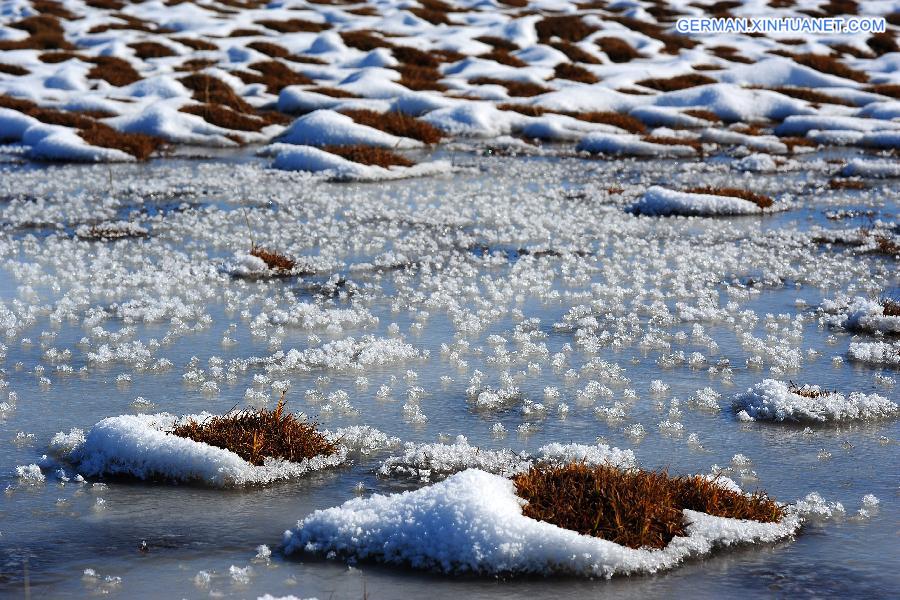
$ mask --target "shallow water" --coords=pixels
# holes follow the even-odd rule
[[[896,181],[871,181],[868,192],[827,190],[830,156],[809,156],[778,175],[736,173],[727,158],[698,163],[452,156],[461,169],[448,177],[375,184],[337,184],[264,170],[252,160],[231,159],[210,163],[166,159],[142,166],[3,167],[1,301],[40,305],[33,322],[7,338],[3,377],[19,400],[0,422],[0,589],[4,594],[60,597],[107,594],[123,597],[254,597],[264,593],[327,597],[536,597],[784,595],[888,596],[898,587],[897,421],[812,427],[736,422],[729,398],[766,377],[813,383],[844,391],[877,392],[897,402],[897,389],[875,375],[896,379],[898,371],[854,364],[845,359],[849,341],[871,337],[821,327],[814,307],[839,292],[863,295],[897,292],[896,263],[884,258],[789,242],[815,226],[834,228],[865,224],[825,219],[826,210],[864,208],[896,227],[899,196]],[[407,343],[431,353],[427,358],[350,372],[320,370],[272,378],[290,380],[289,407],[316,416],[326,428],[366,423],[407,441],[435,441],[462,434],[475,446],[532,450],[550,441],[608,444],[633,449],[642,466],[689,474],[727,466],[738,452],[750,457],[755,477],[732,476],[747,489],[761,488],[787,502],[815,491],[846,506],[847,517],[808,525],[796,539],[776,545],[726,550],[663,574],[598,581],[573,579],[449,577],[371,564],[350,565],[309,556],[286,559],[276,551],[283,531],[315,509],[333,506],[353,497],[360,481],[370,494],[413,488],[410,482],[378,478],[374,472],[387,453],[355,458],[353,465],[262,489],[230,490],[119,480],[60,483],[50,471],[44,484],[20,483],[14,467],[38,461],[54,432],[89,426],[107,416],[137,412],[220,412],[243,405],[257,369],[251,368],[209,395],[181,378],[193,356],[205,370],[211,357],[244,358],[307,346],[313,333],[324,341],[358,335],[395,336],[394,322]],[[92,365],[78,340],[93,333],[77,319],[52,317],[60,298],[73,289],[92,288],[91,305],[110,307],[143,294],[129,275],[179,254],[195,265],[214,265],[248,244],[248,224],[259,242],[333,265],[314,276],[256,283],[199,274],[196,291],[187,277],[166,293],[210,315],[209,325],[174,337],[153,354],[175,363],[166,373],[139,372],[126,364]],[[639,332],[663,331],[672,347],[667,351],[631,343],[587,349],[577,346],[573,332],[552,327],[573,307],[594,301],[601,328],[616,330],[640,288],[673,309],[676,301],[694,302],[698,296],[672,289],[676,285],[716,295],[721,307],[732,297],[761,318],[746,331],[760,340],[771,334],[804,352],[799,368],[747,367],[751,354],[728,322],[701,323],[718,350],[692,339],[692,323],[659,323],[647,310],[637,310]],[[790,202],[791,210],[767,216],[730,219],[637,219],[621,210],[649,184],[686,185],[745,186]],[[286,294],[324,306],[365,307],[378,324],[334,330],[268,327],[266,337],[251,334],[251,318],[283,303]],[[524,417],[518,406],[491,412],[473,410],[465,391],[476,367],[493,386],[509,370],[525,398],[549,404],[546,417]],[[57,250],[87,249],[84,256],[53,255],[53,240],[69,240],[78,224],[98,219],[136,219],[150,230],[149,239],[114,242],[66,241]],[[454,276],[463,305],[480,314],[480,330],[466,330],[458,312],[448,313],[437,299],[436,266],[450,256],[465,256],[471,271]],[[605,382],[614,397],[586,402],[576,398],[591,373],[568,379],[564,372],[597,357],[624,367],[628,383]],[[512,336],[518,323],[534,317],[550,356],[571,344],[566,366],[555,370],[546,358],[525,355]],[[303,395],[311,389],[347,391],[357,414],[325,413]],[[392,249],[433,272],[351,268]],[[708,361],[701,367],[660,367],[657,358],[674,350],[702,351]],[[331,299],[316,295],[316,286],[336,273],[359,286],[358,292]],[[406,422],[402,409],[410,386],[424,387],[425,424]],[[629,387],[637,392],[623,420],[600,420],[593,409],[621,399]],[[688,408],[687,398],[707,385],[722,394],[718,413]],[[675,269],[684,280],[626,278],[654,263]],[[73,374],[59,375],[44,353],[49,348],[70,349]],[[162,339],[173,325],[135,323],[132,339]],[[504,336],[513,355],[508,365],[492,360],[491,333]],[[545,386],[557,386],[570,411],[563,419],[543,396]],[[854,516],[865,493],[881,499],[879,510],[865,520]],[[467,340],[460,369],[440,346]],[[230,566],[253,566],[249,582],[238,582],[228,574]],[[708,365],[728,358],[733,377],[708,373]],[[656,424],[670,418],[684,424],[681,433],[663,433]],[[272,562],[253,562],[259,544],[273,548]],[[641,422],[648,434],[636,441],[622,429]],[[546,246],[564,255],[526,255],[518,250]],[[801,336],[791,339],[784,329],[802,314]],[[115,316],[99,322],[108,333],[127,324]],[[651,394],[650,382],[659,379],[671,387],[662,395]],[[375,397],[381,383],[394,388],[388,401]],[[158,294],[168,275],[163,273],[146,294]],[[131,406],[137,396],[153,403],[152,409]],[[41,384],[35,366],[42,365],[51,385]],[[208,586],[195,580],[200,570],[212,574]],[[494,423],[504,424],[506,437],[491,435]],[[697,433],[703,448],[687,444],[689,433]],[[47,205],[36,213],[31,206],[42,197]],[[605,193],[613,184],[625,188],[622,194]],[[116,383],[121,373],[131,374],[131,383]],[[223,347],[224,334],[237,342]]]

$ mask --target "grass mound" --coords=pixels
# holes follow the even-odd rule
[[[133,156],[138,160],[146,160],[153,154],[163,149],[167,143],[159,137],[138,133],[125,133],[101,123],[95,122],[88,127],[79,130],[79,136],[92,146],[117,149]]]
[[[418,140],[428,144],[434,144],[440,141],[442,135],[440,130],[428,123],[406,114],[395,112],[380,113],[376,111],[364,109],[349,109],[341,112],[353,119],[357,123],[378,129],[399,137],[405,137]]]
[[[703,186],[699,187],[695,187],[684,190],[689,193],[704,194],[733,197],[739,198],[747,201],[752,202],[761,208],[766,208],[771,207],[774,203],[773,199],[769,196],[735,188],[724,188],[708,186]]]
[[[378,166],[386,168],[393,166],[414,166],[414,162],[398,154],[386,149],[362,145],[332,145],[322,147],[322,150],[360,164],[371,166]]]
[[[700,476],[686,477],[671,477],[664,471],[622,470],[607,466],[589,466],[579,463],[555,467],[532,467],[529,471],[514,478],[517,494],[529,503],[522,508],[525,516],[633,548],[664,548],[673,537],[687,534],[682,510],[687,509],[708,513],[715,516],[771,522],[779,521],[783,516],[783,510],[762,492],[749,496],[725,489],[716,483]]]
[[[704,75],[697,73],[693,73],[667,78],[655,78],[645,79],[637,82],[639,85],[665,92],[670,92],[708,84],[716,83],[716,80]]]
[[[211,418],[202,422],[191,420],[177,426],[171,434],[232,451],[251,464],[261,466],[267,458],[277,458],[297,462],[320,455],[333,455],[337,450],[337,444],[329,440],[317,430],[317,423],[304,421],[292,414],[284,411],[284,394],[274,410],[238,411]]]

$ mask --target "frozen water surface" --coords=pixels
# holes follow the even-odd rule
[[[329,597],[513,598],[522,596],[578,598],[610,593],[633,597],[788,595],[887,596],[897,587],[897,407],[838,422],[742,421],[732,399],[766,379],[812,385],[843,394],[878,394],[880,408],[898,402],[896,360],[866,361],[858,344],[875,344],[888,357],[897,331],[846,328],[831,307],[897,295],[897,259],[849,242],[864,229],[897,240],[898,180],[862,174],[866,189],[832,189],[828,183],[851,157],[858,163],[888,159],[838,152],[802,154],[768,163],[724,157],[689,161],[498,156],[462,148],[428,157],[453,163],[453,173],[380,183],[334,183],[306,174],[270,170],[257,159],[223,152],[215,160],[165,159],[139,165],[46,166],[7,164],[0,167],[0,367],[0,479],[0,591],[17,596],[27,581],[34,596],[255,597],[263,594]],[[745,489],[762,488],[782,501],[797,501],[814,491],[846,510],[806,524],[792,541],[727,549],[661,574],[605,579],[449,577],[403,568],[280,553],[281,534],[314,510],[338,505],[353,497],[420,488],[428,481],[406,444],[459,444],[457,436],[510,462],[557,442],[631,450],[640,465],[684,474],[722,470]],[[42,459],[54,435],[123,414],[224,412],[236,406],[272,406],[286,387],[289,408],[314,416],[329,430],[366,424],[400,440],[358,438],[348,464],[264,487],[222,488],[80,476],[72,465]],[[700,218],[636,216],[627,211],[653,185],[675,190],[701,185],[738,187],[769,195],[785,210],[761,215]],[[297,258],[294,276],[275,277],[245,259],[252,242]]]

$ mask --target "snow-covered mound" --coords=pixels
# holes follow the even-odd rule
[[[577,461],[592,465],[606,464],[622,468],[630,468],[638,465],[632,450],[623,450],[603,444],[592,446],[580,444],[567,444],[553,443],[542,446],[533,456],[526,452],[515,453],[509,449],[493,450],[482,449],[469,444],[465,436],[459,435],[453,444],[424,444],[406,443],[403,454],[386,458],[377,472],[382,476],[415,478],[424,481],[434,481],[465,470],[473,468],[507,477],[528,471],[535,463],[553,465]]]
[[[351,117],[325,109],[315,111],[296,120],[280,135],[279,140],[284,143],[311,146],[342,145],[364,145],[388,148],[416,148],[424,145],[420,142],[407,138],[398,137],[368,126],[355,123]]]
[[[816,386],[805,386],[801,388],[794,388],[782,381],[771,379],[766,379],[734,397],[733,406],[740,420],[749,421],[760,420],[782,422],[811,422],[815,423],[838,422],[857,420],[874,420],[897,416],[899,405],[878,394],[868,394],[853,392],[846,396],[841,393],[823,390]]]
[[[205,484],[217,487],[226,487],[267,484],[280,480],[300,477],[308,473],[341,464],[346,460],[347,450],[344,446],[331,456],[320,455],[298,463],[270,458],[261,466],[253,465],[231,451],[167,433],[181,420],[190,419],[201,420],[211,415],[204,414],[179,417],[166,413],[150,415],[124,415],[103,419],[92,427],[85,436],[82,430],[73,429],[69,434],[59,433],[50,442],[50,452],[57,458],[71,464],[82,476],[126,475],[146,480],[157,479]]]
[[[851,343],[848,352],[851,359],[855,361],[879,365],[891,365],[900,366],[900,341],[891,343],[883,342],[857,342]]]
[[[333,180],[342,181],[384,181],[448,173],[453,169],[450,161],[433,161],[407,166],[397,166],[385,167],[361,164],[312,146],[275,143],[260,150],[260,154],[274,156],[273,166],[278,169],[293,171],[304,171],[321,174]]]
[[[285,533],[285,552],[290,554],[302,551],[378,561],[452,573],[504,574],[509,573],[562,574],[597,577],[656,572],[674,567],[688,557],[704,555],[719,547],[745,543],[771,542],[789,537],[798,530],[802,518],[794,512],[789,512],[782,522],[767,524],[751,521],[716,517],[689,510],[684,510],[688,536],[674,538],[665,548],[658,550],[634,549],[526,517],[522,513],[523,500],[516,496],[513,481],[473,468],[454,475],[441,482],[415,491],[350,500],[339,507],[316,511],[299,523],[297,528]]]
[[[840,298],[822,301],[821,310],[824,314],[824,320],[827,325],[834,327],[840,327],[854,331],[890,333],[895,334],[900,332],[900,315],[885,315],[885,306],[882,302],[859,296],[852,298]]]
[[[728,216],[762,214],[773,209],[764,209],[750,201],[735,197],[700,193],[683,192],[669,189],[658,186],[651,186],[639,200],[630,207],[631,211],[637,214],[653,216],[671,216],[675,215],[690,216]]]

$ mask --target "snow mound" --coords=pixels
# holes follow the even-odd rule
[[[841,327],[852,331],[891,333],[900,333],[900,316],[884,315],[884,305],[878,301],[859,296],[850,299],[842,298],[822,301],[821,310],[825,315],[824,319],[826,324],[833,327]]]
[[[736,396],[732,406],[742,420],[760,420],[782,422],[815,422],[820,423],[856,420],[873,420],[896,416],[898,412],[898,405],[877,394],[864,394],[856,391],[847,396],[841,393],[822,390],[817,386],[805,386],[799,390],[794,390],[785,382],[772,379],[767,379],[749,388],[746,392]]]
[[[261,466],[253,465],[231,451],[167,433],[181,420],[189,419],[202,420],[210,414],[189,415],[179,418],[167,413],[150,415],[123,415],[104,419],[94,425],[86,435],[74,429],[70,434],[57,433],[51,442],[49,451],[58,458],[72,464],[80,474],[87,476],[127,475],[145,480],[165,480],[206,484],[215,487],[236,487],[250,485],[263,485],[280,480],[296,478],[311,472],[342,464],[346,459],[346,448],[330,456],[320,455],[298,463],[270,458]]]
[[[724,216],[761,214],[766,211],[752,202],[735,197],[675,191],[658,186],[651,186],[639,200],[630,207],[630,211],[640,215],[657,216]]]
[[[326,109],[320,109],[297,119],[283,132],[279,139],[283,143],[311,146],[342,145],[355,145],[359,144],[376,147],[405,149],[423,147],[422,143],[416,140],[396,136],[368,126],[356,123],[351,117]]]
[[[526,517],[522,513],[523,500],[516,496],[513,482],[501,476],[470,468],[439,483],[412,492],[350,500],[341,506],[314,512],[285,534],[285,553],[290,554],[302,551],[386,562],[451,573],[501,574],[524,573],[612,577],[621,574],[653,573],[674,567],[688,557],[707,554],[717,547],[745,543],[771,542],[794,535],[800,524],[800,517],[792,513],[779,523],[765,524],[752,521],[722,518],[688,510],[684,510],[688,536],[675,538],[662,550],[634,549]]]
[[[473,468],[507,477],[525,472],[535,464],[557,465],[577,461],[592,465],[606,464],[622,468],[637,467],[637,461],[632,451],[599,444],[595,446],[552,443],[539,448],[535,456],[524,452],[516,453],[508,449],[486,450],[470,444],[465,436],[459,435],[453,444],[424,444],[406,443],[403,454],[387,458],[378,470],[379,475],[387,477],[404,477],[427,481],[437,480],[465,470]]]
[[[375,165],[366,165],[354,162],[339,156],[311,146],[276,143],[263,148],[259,153],[275,155],[273,168],[292,171],[304,171],[322,174],[331,179],[339,181],[384,181],[448,173],[453,169],[450,161],[435,161],[417,164],[409,167],[393,166],[386,168]]]
[[[850,358],[855,361],[878,365],[891,365],[900,366],[900,341],[892,343],[880,342],[855,342],[850,344],[848,352]]]
[[[674,145],[660,144],[641,140],[638,136],[634,135],[598,133],[592,133],[582,137],[577,146],[577,150],[593,153],[649,157],[696,157],[696,151],[690,145]]]

